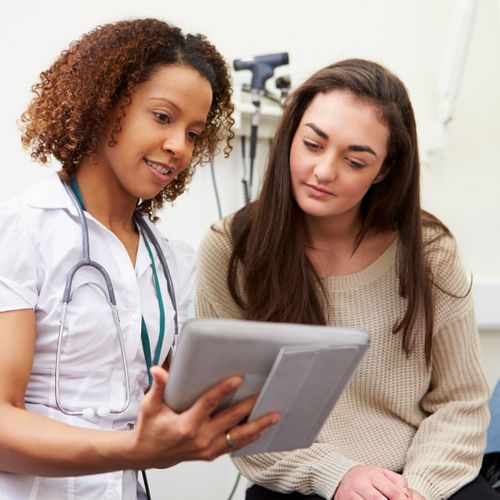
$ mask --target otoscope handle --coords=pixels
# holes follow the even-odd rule
[[[285,52],[244,58],[234,60],[233,66],[236,71],[243,70],[251,70],[252,72],[251,88],[253,89],[264,90],[266,80],[273,76],[273,72],[275,67],[290,63],[288,53]]]
[[[288,64],[289,62],[289,58],[288,53],[284,52],[285,53],[279,53],[256,56],[250,57],[246,57],[234,60],[233,65],[234,69],[238,71],[241,70],[248,69],[252,70],[256,64],[263,64],[268,65],[274,68],[278,66]]]

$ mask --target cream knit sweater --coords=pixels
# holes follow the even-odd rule
[[[316,494],[330,500],[347,469],[357,464],[372,464],[403,473],[412,489],[418,490],[427,500],[445,499],[474,478],[478,472],[485,443],[485,432],[489,419],[487,404],[489,390],[482,371],[478,349],[478,337],[470,292],[465,298],[457,299],[436,290],[435,332],[430,370],[426,365],[421,340],[409,358],[402,352],[401,336],[392,334],[393,325],[405,312],[406,302],[398,295],[399,285],[397,271],[399,242],[397,238],[384,253],[366,269],[351,275],[325,278],[323,282],[327,295],[323,304],[330,325],[363,329],[371,335],[370,348],[311,448],[287,452],[251,455],[234,461],[238,468],[250,481],[280,492],[298,491],[304,494]],[[231,250],[231,240],[227,226],[221,223],[209,231],[199,249],[196,312],[200,317],[244,318],[244,312],[234,303],[227,286],[227,266]],[[461,296],[468,290],[469,281],[460,264],[454,239],[443,238],[432,245],[428,256],[435,280],[442,289]],[[423,328],[419,323],[417,337],[423,339]]]

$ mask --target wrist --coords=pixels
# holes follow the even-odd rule
[[[136,426],[128,430],[121,431],[122,436],[121,437],[120,451],[119,452],[123,461],[125,466],[124,469],[133,470],[140,470],[146,468],[143,458],[140,453],[139,446],[138,432]]]
[[[108,463],[109,470],[137,470],[142,469],[139,456],[136,452],[137,447],[136,445],[137,441],[135,428],[130,430],[110,431],[101,431],[101,437],[95,441],[96,452],[104,463]]]

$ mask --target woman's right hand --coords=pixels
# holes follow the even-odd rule
[[[180,414],[176,413],[164,403],[163,394],[168,376],[166,371],[159,367],[154,367],[150,369],[153,377],[153,384],[141,403],[141,409],[137,424],[130,434],[131,439],[130,458],[132,469],[165,468],[186,460],[212,460],[225,453],[233,451],[257,440],[267,428],[277,422],[280,417],[278,413],[272,413],[247,423],[240,424],[250,413],[255,403],[256,396],[247,399],[213,415],[220,403],[243,383],[241,377],[231,377],[222,381],[210,389],[197,400],[191,408]],[[229,447],[226,435],[229,431],[233,446]]]
[[[369,465],[358,465],[349,469],[342,479],[334,495],[333,500],[360,500],[364,499],[377,500],[408,500],[412,498],[406,479],[401,475],[389,470],[380,467]]]

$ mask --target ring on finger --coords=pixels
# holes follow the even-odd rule
[[[236,444],[232,438],[230,432],[227,432],[225,435],[226,443],[229,449],[231,449],[236,448]]]

